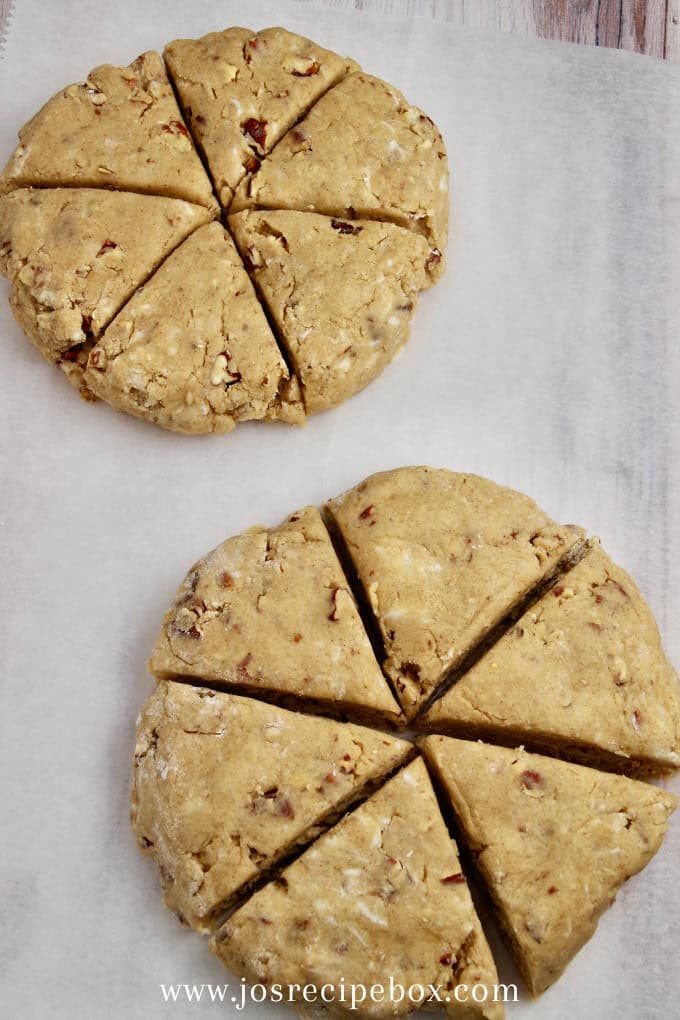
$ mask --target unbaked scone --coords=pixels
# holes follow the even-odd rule
[[[379,629],[385,652],[383,667],[393,684],[407,718],[416,715],[439,686],[489,634],[575,555],[584,541],[581,529],[557,525],[526,496],[482,478],[423,466],[375,474],[327,506]]]
[[[193,231],[212,217],[207,208],[176,199],[94,189],[64,188],[60,189],[18,189],[0,197],[0,271],[9,278],[12,287],[10,302],[15,316],[25,333],[48,360],[59,362],[69,374],[77,363],[78,348],[91,344],[140,285],[144,283],[161,261]]]
[[[676,680],[661,651],[658,630],[634,585],[579,528],[558,526],[528,498],[479,477],[426,468],[405,468],[373,476],[330,504],[325,520],[310,506],[269,531],[259,527],[223,543],[190,570],[163,622],[149,666],[160,682],[143,713],[138,735],[132,819],[142,847],[158,859],[167,904],[198,930],[216,932],[212,948],[244,979],[273,991],[278,985],[323,988],[377,987],[389,977],[398,984],[440,985],[444,998],[436,1003],[458,1020],[499,1020],[508,985],[499,985],[446,824],[456,812],[531,991],[537,996],[554,981],[592,932],[623,881],[647,864],[661,843],[676,798],[637,780],[526,752],[437,736],[399,742],[384,735],[387,728],[441,725],[428,710],[487,663],[496,662],[504,683],[529,705],[520,724],[545,716],[560,728],[554,686],[588,703],[579,717],[581,743],[599,741],[597,761],[679,764],[672,740],[677,718]],[[301,1011],[384,1018],[414,1011],[411,1001],[364,998],[355,1010],[336,1002],[296,1002]],[[638,748],[618,740],[616,755],[601,748],[630,711],[641,732]],[[644,713],[631,691],[599,696],[602,685],[627,686],[630,673],[646,699]],[[387,671],[403,703],[401,712],[378,665],[383,634]],[[478,693],[506,694],[491,668]],[[437,778],[440,798],[435,799],[422,758],[405,765],[421,750]],[[527,631],[524,656],[516,661],[517,621]],[[551,754],[571,751],[553,738]],[[583,631],[603,643],[596,652]],[[466,1002],[455,998],[468,985]]]
[[[0,195],[20,189],[72,191],[78,204],[81,191],[173,198],[204,207],[208,219],[217,213],[275,206],[271,222],[290,210],[290,249],[285,260],[271,257],[261,285],[235,286],[236,276],[257,277],[259,269],[245,251],[243,271],[216,251],[218,229],[200,235],[208,251],[204,262],[199,240],[188,242],[140,289],[159,263],[153,218],[139,208],[135,241],[140,249],[148,240],[148,272],[125,265],[126,249],[107,236],[94,254],[119,271],[122,299],[103,302],[109,310],[100,323],[83,308],[99,281],[89,268],[86,282],[54,279],[48,289],[41,274],[13,300],[17,319],[34,342],[52,344],[68,377],[88,400],[100,397],[122,411],[186,435],[230,431],[237,420],[262,419],[302,424],[306,413],[335,406],[373,381],[406,340],[418,293],[442,275],[448,213],[447,157],[437,126],[390,85],[361,73],[358,64],[280,27],[254,32],[235,26],[197,39],[177,39],[165,48],[168,73],[159,54],[149,50],[127,67],[98,66],[85,81],[59,91],[19,132],[20,142],[0,177]],[[43,314],[42,297],[60,316],[69,340],[42,336],[57,326],[57,316]],[[217,336],[214,328],[225,314],[237,317],[238,335]],[[114,314],[121,313],[93,353],[89,353]],[[36,229],[36,237],[52,228],[49,216]],[[168,287],[173,288],[165,309],[158,305]],[[31,266],[20,265],[25,280],[33,280]],[[269,237],[270,256],[283,254]],[[242,225],[256,223],[255,217],[233,221]]]
[[[184,684],[161,682],[143,708],[137,729],[131,820],[142,848],[151,853],[159,865],[166,903],[184,922],[201,931],[211,931],[220,917],[281,858],[307,844],[414,752],[411,743],[359,726],[296,713],[255,700]]]
[[[292,209],[313,211],[343,218],[369,218],[396,223],[422,233],[432,247],[431,270],[441,271],[448,230],[448,161],[442,136],[432,121],[419,109],[409,105],[399,91],[379,79],[357,71],[323,95],[304,120],[289,131],[255,174],[243,179],[230,208],[231,214],[247,208]]]
[[[568,963],[594,933],[601,914],[612,904],[621,885],[647,864],[659,848],[678,798],[656,787],[628,778],[516,750],[433,735],[420,743],[455,811],[464,836],[497,909],[499,919],[531,994],[537,997],[559,977]]]
[[[588,763],[629,771],[662,772],[680,766],[680,686],[675,670],[664,653],[657,625],[634,580],[596,546],[509,630],[426,714],[423,723],[434,731],[479,736],[507,743],[525,743],[561,756],[579,756]]]
[[[0,192],[22,186],[74,186],[119,189],[179,198],[215,209],[217,205],[207,176],[179,110],[161,56],[149,50],[127,67],[104,65],[93,69],[84,82],[68,86],[49,100],[19,132],[20,142],[0,177]]]
[[[358,1015],[379,1018],[410,1014],[414,1009],[407,990],[432,984],[451,1000],[442,1007],[455,1020],[501,1020],[505,1012],[501,1003],[493,1001],[498,975],[461,869],[455,845],[444,824],[424,764],[419,759],[404,768],[380,790],[323,836],[273,882],[261,889],[227,921],[214,938],[211,947],[225,964],[251,982],[301,989],[310,982],[336,996],[336,1012],[343,1013],[339,999],[342,985],[368,988],[391,978],[406,990],[403,1001],[371,1001],[368,992]],[[485,985],[489,1002],[471,1002],[471,987]],[[455,988],[467,985],[467,1000],[462,1005],[455,1002]]]
[[[228,432],[239,421],[262,419],[300,422],[304,416],[297,380],[291,377],[232,240],[217,221],[198,229],[166,260],[149,282],[134,295],[90,352],[84,379],[89,389],[114,407],[178,432],[191,433]]]
[[[301,703],[321,703],[334,712],[350,708],[361,716],[386,716],[396,722],[400,713],[376,660],[348,584],[318,511],[311,506],[292,515],[275,529],[256,528],[227,540],[191,568],[167,613],[150,661],[150,668],[158,677],[194,677],[241,691],[259,692]]]
[[[407,340],[411,318],[420,293],[434,282],[428,270],[430,248],[425,238],[393,224],[364,221],[346,221],[310,213],[290,211],[250,211],[229,217],[229,225],[259,293],[269,310],[300,381],[307,411],[312,413],[335,406],[363,388],[381,372]]]
[[[228,208],[235,189],[244,175],[257,169],[261,159],[324,92],[357,65],[303,37],[277,27],[255,33],[246,28],[234,27],[193,40],[179,38],[165,47],[164,57],[194,139],[204,155],[222,206]]]

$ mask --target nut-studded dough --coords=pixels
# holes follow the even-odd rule
[[[379,219],[394,222],[423,233],[435,250],[431,261],[442,269],[441,256],[446,244],[448,224],[448,167],[445,147],[438,129],[420,109],[410,106],[398,90],[378,79],[360,72],[350,75],[323,96],[306,117],[284,137],[256,174],[242,180],[229,211],[233,213],[250,207],[308,210],[335,216]]]
[[[656,621],[633,580],[597,546],[515,624],[430,710],[424,720],[430,730],[477,735],[507,743],[525,742],[561,754],[579,754],[587,761],[628,771],[657,772],[680,766],[680,686],[675,670],[664,654]]]
[[[136,246],[151,242],[143,273],[125,264],[125,246],[105,240],[94,254],[119,275],[119,293],[109,273],[99,307],[88,313],[98,282],[89,253],[71,281],[69,264],[46,285],[44,266],[19,265],[23,278],[11,298],[20,325],[89,400],[99,396],[117,408],[186,435],[229,431],[238,420],[261,419],[300,423],[307,413],[336,405],[374,380],[406,340],[417,293],[441,275],[448,214],[448,170],[444,145],[435,124],[386,83],[363,74],[356,63],[287,30],[230,28],[195,40],[177,39],[164,50],[183,114],[159,54],[149,50],[127,67],[98,66],[85,81],[61,90],[20,130],[20,142],[0,177],[0,195],[20,189],[71,189],[77,206],[85,189],[191,201],[213,215],[220,209],[195,144],[206,160],[224,209],[234,213],[254,207],[290,210],[291,249],[285,259],[271,258],[256,296],[250,285],[231,287],[240,271],[217,254],[217,228],[186,244],[139,290],[159,264],[153,217],[137,215]],[[239,317],[237,334],[220,339],[214,330],[224,315]],[[280,351],[257,300],[270,304],[284,351]],[[65,239],[66,225],[55,225],[69,255],[80,234]],[[266,222],[265,216],[236,220],[231,226]],[[117,313],[121,313],[93,352],[93,344]],[[35,227],[36,244],[51,223]],[[200,242],[210,249],[202,265]],[[249,274],[257,270],[246,253]],[[280,256],[270,236],[266,245]],[[286,359],[299,374],[292,379]],[[218,276],[230,299],[219,292]],[[94,213],[93,234],[101,227]]]
[[[300,422],[304,416],[297,381],[290,376],[231,238],[219,223],[211,223],[197,230],[166,261],[148,283],[125,306],[90,353],[84,381],[92,392],[114,406],[172,430],[189,433],[227,432],[239,421],[264,418]]]
[[[462,1020],[500,1020],[504,1014],[502,1003],[493,1002],[496,970],[461,869],[455,845],[444,824],[423,761],[418,759],[400,772],[379,791],[315,843],[274,882],[260,890],[224,924],[210,945],[225,964],[252,982],[303,987],[312,981],[317,987],[332,986],[339,1014],[341,984],[366,987],[367,994],[358,1015],[378,1018],[404,1015],[414,1011],[407,990],[432,984],[452,1000],[443,1006],[450,1017]],[[405,988],[403,1001],[370,1001],[368,987],[391,979]],[[473,1003],[470,990],[476,985],[486,985],[488,1002]],[[455,988],[467,984],[467,1002],[456,1004]]]
[[[593,934],[602,913],[611,905],[622,883],[644,867],[659,848],[678,798],[649,784],[517,750],[432,735],[421,743],[452,804],[464,835],[497,908],[500,921],[531,993],[536,997],[558,978],[570,960]]]
[[[251,699],[182,684],[162,682],[146,703],[137,728],[132,811],[132,821],[141,846],[152,854],[159,864],[167,905],[192,927],[206,931],[249,885],[286,854],[309,841],[358,798],[398,766],[413,750],[408,742],[359,726],[295,713]]]
[[[392,224],[363,221],[348,222],[315,214],[290,211],[243,212],[229,218],[229,226],[287,348],[302,387],[307,411],[311,413],[335,406],[363,388],[380,373],[407,340],[411,317],[420,292],[433,282],[428,271],[429,246],[425,238]]]
[[[222,205],[227,209],[241,177],[259,167],[260,160],[324,92],[357,65],[353,62],[321,47],[310,40],[281,28],[271,28],[255,33],[248,29],[235,27],[194,40],[177,39],[165,48],[164,56],[194,138],[204,154]]]
[[[20,140],[0,179],[0,191],[27,185],[54,186],[67,185],[129,190],[178,198],[216,208],[211,186],[180,113],[161,58],[157,53],[149,50],[127,67],[102,66],[92,69],[85,82],[70,85],[50,99],[19,133]]]
[[[229,539],[195,565],[188,574],[166,616],[149,665],[156,676],[191,676],[243,690],[267,692],[271,695],[321,702],[332,710],[350,707],[360,714],[398,717],[398,708],[376,662],[348,584],[317,509],[309,507],[290,516],[282,525],[269,531],[261,527]]]
[[[17,189],[0,198],[0,269],[12,283],[10,302],[19,324],[38,349],[51,361],[60,361],[66,369],[75,364],[73,348],[97,338],[121,307],[172,249],[212,215],[203,207],[175,199],[93,189]]]
[[[401,469],[374,475],[328,505],[369,602],[385,646],[384,669],[393,682],[406,715],[413,717],[447,675],[539,585],[547,580],[582,543],[581,529],[559,526],[524,495],[477,476],[423,467]]]

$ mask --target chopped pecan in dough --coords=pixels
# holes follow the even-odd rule
[[[463,833],[497,908],[499,919],[532,995],[538,996],[557,979],[572,958],[594,933],[601,914],[612,904],[621,885],[649,862],[661,844],[670,814],[675,810],[678,798],[649,784],[517,750],[432,735],[420,743],[456,813]]]
[[[254,175],[243,179],[230,208],[231,214],[247,208],[293,209],[314,211],[343,218],[370,218],[396,223],[423,234],[432,247],[430,270],[441,273],[448,229],[448,165],[444,142],[433,121],[417,108],[409,105],[399,91],[377,78],[355,72],[326,93],[299,124],[292,128]]]
[[[328,508],[375,617],[385,648],[384,670],[391,679],[407,717],[415,716],[450,673],[539,586],[581,548],[583,537],[580,529],[557,525],[526,496],[482,478],[424,467],[414,467],[376,474],[342,496],[329,502]]]
[[[499,739],[504,743],[526,742],[540,749],[629,772],[658,773],[680,766],[680,685],[675,671],[665,655],[656,622],[633,580],[597,546],[519,619],[515,625],[430,709],[423,721],[430,730]]]
[[[0,198],[0,269],[9,279],[12,286],[10,302],[19,325],[49,361],[57,361],[75,380],[79,362],[87,360],[87,350],[124,304],[174,247],[197,227],[208,222],[212,214],[204,207],[175,199],[93,189],[67,188],[59,189],[17,189]]]
[[[235,27],[194,40],[177,39],[165,48],[164,56],[194,138],[204,154],[222,205],[227,208],[242,177],[258,168],[261,159],[324,92],[357,66],[354,62],[325,49],[310,40],[281,28],[271,28],[255,33],[248,29]]]
[[[257,528],[228,540],[197,563],[188,574],[166,616],[149,665],[156,676],[192,676],[237,689],[319,703],[334,711],[350,707],[358,714],[383,715],[396,722],[400,713],[377,663],[344,574],[317,509],[309,507],[292,515],[276,529]]]
[[[247,698],[182,684],[162,682],[146,703],[137,728],[132,810],[132,820],[140,845],[154,856],[160,868],[167,904],[190,926],[203,931],[211,930],[220,916],[282,857],[312,840],[342,812],[390,773],[413,752],[410,743],[357,725],[307,716]]]
[[[451,875],[462,876],[455,844],[448,835],[422,759],[405,767],[378,792],[319,839],[274,881],[254,894],[221,928],[210,945],[223,962],[250,982],[302,989],[310,980],[319,988],[327,985],[337,999],[331,1013],[344,1014],[339,1000],[341,986],[365,986],[391,979],[408,990],[420,984],[426,997],[431,983],[452,1000],[444,1006],[449,1016],[458,1020],[501,1020],[504,1014],[502,1003],[493,1001],[498,975],[465,881],[450,881]],[[377,1018],[411,1014],[415,1007],[406,994],[400,1003],[386,995],[382,1002],[367,998],[360,1005],[360,1015]],[[472,1002],[470,988],[485,985],[488,1002]],[[468,984],[468,994],[457,1004],[454,989]]]
[[[424,238],[395,225],[366,221],[348,222],[315,214],[290,211],[243,212],[229,218],[229,226],[274,321],[300,381],[307,411],[311,413],[335,406],[363,388],[383,370],[407,340],[410,323],[419,292],[433,283],[428,270],[429,247]]]
[[[232,240],[219,223],[211,223],[199,229],[176,250],[114,320],[90,354],[84,380],[91,391],[115,407],[169,429],[187,433],[228,432],[239,420],[266,419],[299,423],[305,418],[297,381],[291,378]]]
[[[68,86],[49,100],[19,132],[20,142],[0,177],[0,191],[28,185],[53,186],[65,185],[128,190],[183,199],[215,209],[217,205],[206,173],[183,121],[162,61],[157,53],[150,51],[141,55],[129,67],[101,66],[91,71],[86,81]]]

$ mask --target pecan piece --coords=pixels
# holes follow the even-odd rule
[[[258,170],[260,166],[260,162],[254,154],[250,154],[247,158],[243,165],[244,169],[247,173],[254,173]]]
[[[257,146],[264,150],[266,142],[266,137],[267,121],[263,121],[253,118],[249,118],[241,125],[243,133],[250,137]]]
[[[102,244],[98,252],[97,253],[97,257],[101,256],[105,254],[118,248],[119,247],[117,243],[107,238]]]
[[[305,77],[312,76],[318,73],[320,69],[320,65],[318,61],[314,60],[310,62],[301,58],[293,60],[292,65],[291,74],[298,77]]]
[[[218,354],[214,361],[210,378],[211,384],[215,386],[224,384],[226,388],[240,381],[242,377],[240,372],[231,370],[230,365],[230,352],[224,351]]]
[[[288,798],[283,798],[279,804],[279,813],[283,818],[292,819],[296,816],[292,804]]]
[[[345,221],[333,218],[335,219],[331,219],[331,226],[341,234],[348,235],[357,235],[361,232],[362,228],[361,226],[354,225]]]
[[[190,137],[187,129],[183,123],[177,120],[174,120],[162,125],[162,131],[169,134],[182,136],[188,139]]]
[[[526,770],[521,773],[520,781],[523,787],[528,790],[531,790],[539,788],[543,786],[543,778],[537,771],[531,770]]]
[[[247,40],[244,46],[244,58],[246,65],[251,63],[253,54],[261,47],[262,41],[256,36]]]
[[[425,266],[426,271],[430,272],[442,261],[442,252],[436,247],[431,250],[426,261]]]

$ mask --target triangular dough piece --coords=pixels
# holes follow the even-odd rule
[[[211,33],[197,40],[177,39],[165,48],[164,56],[194,138],[204,154],[220,200],[225,208],[229,206],[235,189],[244,174],[253,172],[259,165],[260,160],[325,91],[358,65],[325,49],[310,40],[281,28],[271,28],[255,33],[248,29],[235,27],[224,31]]]
[[[141,846],[152,853],[160,867],[167,905],[194,928],[208,931],[253,881],[265,874],[275,862],[312,839],[346,809],[404,761],[413,749],[408,742],[359,726],[296,713],[255,700],[176,683],[162,683],[146,703],[137,728],[132,819]]]
[[[228,222],[260,294],[267,305],[301,383],[307,410],[312,413],[334,406],[368,385],[384,368],[408,339],[410,321],[419,293],[433,282],[426,268],[430,248],[423,237],[397,226],[367,221],[348,222],[302,211],[244,212],[230,218]]]
[[[504,1014],[502,1003],[494,1001],[497,972],[461,869],[455,845],[444,824],[424,764],[420,758],[402,770],[379,791],[310,847],[303,855],[235,912],[213,939],[211,946],[224,963],[251,982],[303,987],[311,980],[318,988],[329,985],[339,1001],[342,987],[365,986],[368,995],[359,1008],[362,1016],[388,1017],[412,1013],[415,1005],[408,998],[408,989],[433,984],[452,1001],[445,1007],[450,1018],[500,1020]],[[405,989],[403,1001],[370,1001],[368,987],[391,980]],[[469,999],[473,985],[486,985],[488,1002],[476,1004]],[[463,1003],[455,1003],[455,988],[467,984],[469,989],[457,992]]]
[[[349,587],[318,510],[310,506],[288,517],[280,526],[268,531],[260,527],[229,539],[195,565],[184,580],[166,617],[150,661],[150,668],[157,676],[192,676],[240,690],[268,692],[271,696],[318,702],[338,711],[348,707],[369,717],[375,714],[398,715],[398,708],[377,663]]]
[[[188,433],[228,432],[239,421],[264,418],[300,422],[304,416],[297,381],[291,378],[231,237],[218,222],[198,229],[168,259],[116,317],[90,354],[84,381],[91,391],[113,406],[176,431]]]
[[[659,848],[678,798],[649,784],[517,750],[435,736],[422,740],[422,746],[452,804],[464,835],[497,908],[499,918],[532,996],[538,996],[559,977],[568,963],[593,934],[602,913],[611,905],[622,883],[644,867]]]
[[[174,199],[94,189],[18,189],[0,198],[0,269],[12,283],[10,302],[17,320],[34,344],[50,361],[60,361],[67,370],[75,363],[76,349],[98,337],[117,312],[173,248],[212,215],[204,207]]]
[[[0,191],[27,185],[46,186],[74,185],[135,191],[183,199],[213,208],[217,207],[209,180],[183,121],[160,55],[149,50],[127,67],[105,65],[92,69],[86,81],[68,86],[49,100],[19,132],[20,142],[0,177]]]
[[[421,232],[436,249],[432,256],[432,267],[440,263],[447,239],[448,217],[448,167],[445,147],[439,130],[420,109],[410,106],[397,90],[379,79],[355,72],[325,94],[305,118],[284,137],[254,176],[243,179],[230,209],[232,213],[251,207],[308,210],[340,217],[383,219]]]
[[[463,735],[480,736],[512,744],[523,742],[561,756],[579,755],[586,762],[629,771],[660,772],[680,765],[680,685],[675,671],[665,655],[656,623],[634,581],[599,548],[595,548],[564,578],[520,618],[514,627],[464,675],[430,710],[423,720],[429,729]]]
[[[540,585],[579,549],[583,540],[581,530],[557,525],[528,497],[480,477],[415,466],[377,474],[327,505],[377,622],[385,648],[384,668],[394,685],[407,716],[413,717],[447,676]]]

